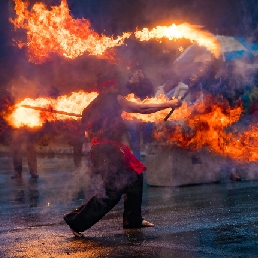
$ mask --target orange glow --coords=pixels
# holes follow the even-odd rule
[[[14,25],[15,29],[21,28],[26,30],[27,37],[26,42],[18,41],[15,43],[21,48],[25,46],[28,48],[29,60],[36,63],[41,63],[51,58],[51,54],[57,54],[70,59],[74,59],[82,55],[86,52],[99,57],[112,59],[112,56],[106,50],[123,45],[125,40],[131,36],[132,32],[125,32],[120,36],[115,39],[104,35],[100,35],[91,29],[90,21],[86,19],[72,19],[66,0],[61,0],[60,6],[52,6],[50,10],[42,3],[35,3],[29,12],[28,7],[28,3],[21,0],[14,0],[15,4],[16,19],[9,19]],[[146,41],[152,39],[156,39],[160,40],[164,38],[171,40],[175,40],[184,38],[197,43],[201,46],[205,46],[209,50],[217,57],[219,53],[219,45],[214,35],[208,32],[202,30],[200,26],[195,26],[185,23],[178,25],[173,24],[170,26],[158,26],[150,30],[145,28],[141,31],[135,31],[135,37],[141,41]]]
[[[251,125],[242,132],[235,130],[233,124],[239,121],[242,111],[242,107],[238,106],[233,109],[229,108],[228,103],[214,103],[211,98],[207,98],[204,103],[196,106],[191,110],[191,114],[183,124],[179,125],[169,123],[159,130],[155,132],[155,137],[159,142],[163,142],[164,145],[170,146],[175,145],[194,150],[200,149],[203,147],[208,147],[210,151],[236,159],[240,162],[243,161],[258,161],[258,125]]]
[[[27,98],[16,104],[14,110],[7,118],[8,123],[16,128],[24,126],[33,127],[41,127],[45,121],[65,120],[70,119],[80,119],[78,116],[82,113],[83,109],[87,107],[91,101],[97,97],[98,93],[94,92],[89,93],[81,91],[75,92],[68,96],[67,95],[61,96],[56,99],[48,98],[39,98],[35,99]],[[124,120],[135,120],[149,122],[155,122],[162,121],[170,109],[166,109],[152,114],[139,114],[122,112],[122,116]],[[185,119],[189,116],[190,112],[185,103],[181,108],[177,109],[170,118],[172,120]],[[133,94],[129,94],[126,98],[131,101],[141,103],[160,103],[166,100],[164,95],[157,98],[152,98],[141,101],[139,99],[135,98]],[[63,114],[59,114],[52,111],[64,112],[68,113],[67,115]],[[23,107],[24,106],[36,107],[35,109],[31,108]],[[72,114],[77,114],[77,116],[70,115]],[[36,110],[41,109],[43,110]]]
[[[87,107],[92,100],[95,99],[98,94],[97,92],[86,93],[82,91],[72,93],[69,97],[65,95],[57,98],[58,99],[44,98],[33,99],[27,98],[16,105],[14,111],[6,118],[9,124],[16,128],[24,126],[32,127],[41,127],[45,121],[65,120],[72,119],[79,119],[78,117],[54,113],[50,110],[55,110],[70,113],[74,113],[80,115],[85,107]],[[44,108],[50,112],[41,111],[22,107],[22,105],[28,105],[34,107]]]
[[[158,129],[154,131],[155,139],[160,143],[166,146],[171,146],[175,145],[193,150],[200,149],[204,147],[208,147],[210,151],[241,161],[258,161],[258,125],[251,125],[242,132],[235,130],[233,124],[239,121],[243,108],[239,105],[231,110],[227,102],[218,102],[211,97],[207,97],[204,102],[195,105],[189,106],[185,103],[173,113],[167,122],[163,122],[164,118],[171,109],[168,109],[151,114],[136,114],[123,112],[122,116],[124,120],[135,120],[147,122],[158,122]],[[80,119],[79,117],[54,113],[50,110],[56,110],[60,112],[74,113],[80,115],[85,107],[93,100],[97,97],[98,93],[94,92],[88,93],[80,91],[72,93],[70,96],[65,95],[54,99],[49,98],[25,99],[16,105],[13,112],[7,119],[10,125],[16,128],[27,126],[33,128],[42,126],[45,121]],[[152,98],[141,101],[130,94],[126,98],[131,101],[142,103],[158,103],[162,102],[166,99],[164,95],[157,98]],[[51,112],[42,111],[21,107],[23,105],[28,105],[34,107],[45,108]]]
[[[50,58],[51,53],[58,54],[70,59],[73,59],[87,52],[92,55],[107,57],[106,49],[122,45],[125,39],[130,37],[131,33],[125,33],[115,39],[101,35],[101,36],[90,28],[90,22],[86,19],[72,19],[66,0],[61,0],[61,4],[58,6],[52,6],[50,11],[43,3],[35,3],[33,6],[31,11],[28,10],[28,2],[24,2],[20,0],[15,0],[15,11],[17,16],[14,20],[10,19],[16,29],[21,28],[26,29],[27,37],[27,42],[15,42],[20,47],[27,46],[30,61],[38,63],[41,63]]]
[[[184,23],[180,25],[173,24],[170,26],[158,26],[149,31],[146,27],[141,31],[135,31],[135,37],[141,41],[147,41],[151,39],[159,39],[166,38],[170,40],[175,40],[184,38],[197,43],[201,46],[204,46],[218,58],[220,51],[219,43],[218,42],[214,35],[206,31],[202,31],[200,26],[191,25],[187,23]]]

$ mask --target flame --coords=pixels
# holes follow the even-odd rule
[[[206,97],[204,102],[194,105],[188,106],[185,102],[180,108],[176,109],[166,123],[158,123],[159,127],[154,133],[156,140],[164,145],[172,146],[175,145],[193,150],[200,149],[204,147],[208,147],[210,151],[241,161],[258,161],[258,128],[257,124],[246,127],[244,131],[237,128],[234,129],[234,125],[241,117],[243,106],[239,105],[231,109],[227,102],[221,102],[211,97]],[[27,98],[15,105],[14,111],[6,118],[9,124],[16,128],[24,126],[33,128],[42,126],[45,121],[49,121],[79,119],[79,116],[71,116],[70,113],[80,115],[85,107],[93,100],[97,97],[98,93],[94,92],[89,93],[80,91],[75,92],[68,96],[66,95],[61,96],[56,99],[46,98],[31,99]],[[170,110],[169,108],[152,114],[139,114],[122,112],[122,116],[124,120],[136,120],[146,122],[161,122]],[[157,98],[147,98],[142,101],[134,97],[131,93],[126,98],[131,101],[141,103],[159,103],[167,100],[164,95]],[[46,108],[50,112],[41,111],[22,107],[22,105],[28,105],[34,107]],[[52,113],[53,109],[62,112],[67,112],[69,115]]]
[[[48,121],[63,120],[74,119],[78,120],[84,108],[86,108],[90,103],[93,100],[98,96],[98,93],[94,92],[89,93],[81,91],[77,92],[73,92],[70,96],[65,95],[61,96],[56,99],[48,98],[39,98],[35,99],[27,98],[15,105],[14,110],[6,119],[11,126],[18,128],[23,126],[32,127],[41,127],[46,120]],[[121,117],[125,120],[136,120],[144,122],[155,122],[162,121],[170,109],[166,109],[152,114],[147,114],[129,113],[123,112]],[[166,99],[165,95],[155,98],[147,98],[142,101],[134,96],[132,93],[125,97],[130,101],[141,103],[160,103],[165,101]],[[187,118],[190,113],[186,104],[183,105],[183,106],[176,110],[170,118],[175,120],[180,119]]]
[[[28,10],[28,2],[24,2],[20,0],[14,0],[16,4],[14,8],[17,16],[14,20],[10,19],[16,29],[21,28],[26,29],[27,37],[27,43],[20,41],[16,42],[19,47],[28,46],[29,61],[41,63],[48,59],[52,53],[56,53],[70,59],[73,59],[87,52],[91,55],[104,56],[107,49],[122,45],[125,39],[130,37],[131,33],[125,33],[115,39],[111,37],[101,36],[90,28],[91,24],[87,19],[73,19],[70,14],[66,0],[62,0],[59,6],[52,6],[50,11],[43,3],[35,3],[33,6],[31,11]]]
[[[51,52],[73,60],[87,52],[91,55],[106,58],[112,58],[106,50],[123,45],[125,40],[133,34],[130,32],[125,32],[120,36],[115,39],[101,34],[101,36],[90,28],[90,21],[86,19],[72,19],[66,0],[61,0],[60,6],[52,6],[50,10],[42,3],[35,3],[29,12],[28,8],[29,4],[20,0],[14,0],[15,4],[16,19],[9,19],[14,25],[15,29],[21,28],[26,30],[27,38],[27,42],[16,41],[16,44],[21,48],[27,45],[28,49],[29,61],[37,63],[42,63],[51,57]],[[146,41],[154,38],[160,40],[164,38],[171,40],[185,38],[198,43],[200,46],[204,46],[209,50],[218,58],[219,52],[219,43],[214,35],[206,31],[202,31],[200,26],[194,26],[187,23],[179,25],[173,24],[170,26],[158,26],[150,30],[145,28],[141,31],[134,32],[135,37],[141,41]]]
[[[151,39],[159,39],[166,38],[170,40],[175,40],[184,38],[197,43],[201,46],[204,46],[218,58],[220,51],[220,46],[218,41],[213,34],[206,31],[202,31],[200,26],[193,25],[186,23],[179,25],[173,24],[170,26],[158,26],[150,30],[145,28],[141,31],[137,31],[134,33],[136,38],[142,41],[147,41]]]
[[[71,113],[80,115],[85,107],[87,107],[92,100],[95,99],[98,94],[97,92],[86,93],[82,91],[72,93],[70,96],[65,95],[61,96],[56,99],[48,98],[39,98],[35,99],[27,98],[16,104],[14,110],[6,119],[11,126],[18,128],[24,126],[30,127],[32,128],[37,127],[41,127],[45,121],[65,120],[72,119],[79,119],[79,117],[69,115]],[[22,107],[23,105],[27,105],[33,107],[40,108],[44,108],[50,112],[47,112],[46,112],[29,108]],[[51,112],[54,110],[68,113],[68,115],[62,114],[55,113]]]
[[[155,132],[155,137],[158,141],[170,146],[175,145],[194,150],[200,149],[203,147],[208,147],[210,151],[238,160],[240,162],[253,161],[258,162],[258,125],[249,125],[243,132],[234,126],[233,124],[239,121],[242,111],[242,107],[240,104],[231,110],[227,102],[222,103],[214,102],[211,98],[207,98],[204,103],[195,106],[187,120],[186,119],[182,125],[168,124],[158,131]]]

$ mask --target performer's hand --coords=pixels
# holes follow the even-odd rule
[[[182,103],[179,99],[175,98],[169,101],[171,105],[171,108],[177,108],[181,106],[182,104]]]

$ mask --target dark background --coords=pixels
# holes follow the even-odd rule
[[[13,0],[0,0],[0,88],[9,87],[15,93],[20,92],[19,96],[29,95],[35,97],[42,95],[48,95],[52,88],[57,88],[60,94],[79,89],[87,89],[94,81],[92,75],[102,70],[106,71],[111,67],[115,67],[117,71],[122,71],[134,61],[139,61],[146,65],[156,66],[160,69],[167,68],[177,55],[177,48],[181,45],[191,44],[182,40],[177,42],[163,40],[162,44],[155,41],[145,42],[138,42],[129,38],[127,44],[117,49],[117,63],[111,65],[108,61],[85,55],[74,60],[69,60],[59,57],[53,59],[42,64],[34,64],[28,62],[25,48],[20,49],[13,45],[12,38],[17,36],[8,18],[14,17]],[[135,31],[136,28],[141,29],[145,27],[152,28],[158,25],[170,25],[174,23],[179,24],[186,22],[196,25],[201,25],[205,29],[215,34],[244,37],[254,42],[258,40],[257,24],[258,16],[258,0],[252,0],[129,0],[67,0],[73,18],[86,18],[90,20],[93,29],[100,34],[104,34],[108,36],[115,36],[127,31]],[[60,5],[60,0],[42,0],[47,6]],[[162,76],[155,82],[161,84]],[[30,0],[31,6],[37,1]]]

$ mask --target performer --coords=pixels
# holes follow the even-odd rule
[[[64,219],[69,226],[75,236],[82,237],[82,232],[88,229],[96,223],[118,203],[122,195],[126,193],[124,208],[123,224],[124,228],[134,228],[148,226],[154,226],[153,224],[143,219],[141,215],[141,193],[137,188],[141,187],[138,178],[146,168],[130,151],[128,147],[120,142],[126,129],[121,116],[122,111],[146,114],[153,113],[166,108],[174,108],[178,107],[182,104],[176,99],[158,104],[140,104],[128,101],[123,96],[118,93],[118,85],[116,79],[110,79],[98,84],[97,88],[100,93],[83,112],[82,117],[82,123],[91,141],[91,159],[92,171],[101,175],[103,180],[103,188],[86,203],[64,216]]]

